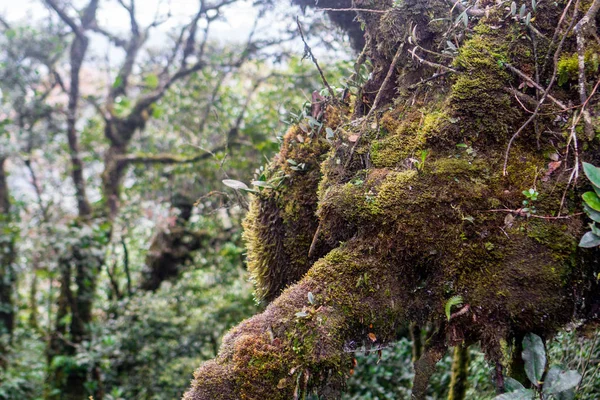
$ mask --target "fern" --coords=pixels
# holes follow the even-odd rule
[[[448,299],[445,305],[445,313],[448,320],[449,321],[451,317],[451,309],[453,306],[462,305],[463,301],[463,297],[459,295],[455,295]]]

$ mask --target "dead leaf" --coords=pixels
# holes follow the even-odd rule
[[[508,228],[512,227],[514,221],[514,217],[511,213],[507,214],[504,220],[504,226]]]
[[[369,333],[368,335],[369,339],[373,342],[375,342],[377,339],[376,335],[373,333]]]
[[[549,180],[551,174],[554,172],[561,166],[562,162],[563,161],[553,161],[549,163],[548,164],[548,169],[545,175],[541,180],[545,182]]]
[[[357,134],[353,134],[348,137],[348,140],[353,143],[357,141],[359,137]]]
[[[304,143],[304,138],[299,134],[298,133],[297,138],[298,142],[303,143]]]

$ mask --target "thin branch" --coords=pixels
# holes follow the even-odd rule
[[[528,76],[523,72],[512,65],[508,63],[504,63],[505,66],[514,73],[529,83],[542,92],[545,92],[546,90],[534,80]],[[561,108],[561,111],[566,111],[568,108],[564,103],[549,94],[548,93],[547,98],[553,102]]]
[[[129,154],[116,158],[117,162],[125,164],[131,164],[135,163],[142,164],[178,164],[193,163],[205,160],[214,156],[218,152],[225,150],[226,146],[219,146],[211,150],[208,150],[204,153],[199,154],[191,157],[185,157],[175,154],[164,153],[154,154]]]
[[[129,266],[129,255],[128,250],[125,239],[124,237],[121,237],[121,243],[123,250],[123,258],[124,270],[126,275],[127,287],[128,296],[131,297],[133,293],[132,288],[131,278]]]
[[[335,93],[327,81],[324,75],[322,70],[319,65],[316,58],[313,53],[311,49],[307,43],[298,16],[296,20],[299,32],[302,40],[304,44],[304,50],[305,54],[304,57],[309,56],[315,65],[318,70],[322,80],[324,84],[328,90],[333,101],[336,101]]]
[[[569,215],[563,216],[542,216],[529,213],[525,212],[522,208],[518,209],[495,209],[485,210],[488,212],[501,212],[514,214],[519,216],[528,217],[547,220],[555,220],[568,219],[585,214],[583,213],[577,213]]]
[[[80,26],[76,22],[53,0],[45,0],[46,4],[53,9],[62,20],[71,28],[74,33],[82,39],[84,38],[84,33]]]
[[[477,17],[481,17],[485,16],[486,11],[478,8],[472,7],[468,7],[464,6],[461,2],[461,0],[456,0],[456,3],[452,0],[446,0],[447,3],[452,6],[452,9],[456,8],[457,9],[462,13],[462,12],[466,12],[469,16]]]
[[[127,43],[127,41],[109,32],[96,24],[92,24],[93,25],[89,28],[93,31],[106,37],[109,41],[113,43],[118,47],[120,47],[126,49]]]
[[[415,51],[419,47],[417,46],[412,49],[412,50],[408,52],[421,63],[429,66],[434,68],[438,68],[443,70],[447,72],[457,73],[458,71],[450,67],[445,66],[445,65],[429,61],[417,55]]]
[[[404,47],[404,42],[398,48],[390,66],[383,82],[378,91],[372,106],[367,115],[364,121],[368,120],[371,115],[378,107],[384,92],[391,80],[398,62],[399,62],[400,56]]]

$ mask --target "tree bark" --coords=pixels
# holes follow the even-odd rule
[[[7,176],[5,168],[6,158],[0,156],[0,266],[0,336],[7,335],[10,341],[13,332],[15,320],[15,309],[13,301],[16,280],[13,263],[16,255],[14,244],[16,237],[12,223],[9,189],[7,183]],[[0,343],[0,368],[5,368],[7,361],[5,357],[9,350],[3,347],[4,339]]]
[[[468,346],[456,345],[454,351],[452,364],[450,390],[449,391],[448,400],[463,400],[466,398],[466,394],[468,387],[468,371],[470,359]]]

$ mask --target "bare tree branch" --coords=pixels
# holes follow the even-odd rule
[[[57,4],[55,0],[44,0],[46,4],[54,10],[57,14],[71,29],[75,34],[81,38],[84,38],[84,33],[80,26],[67,14],[65,10],[64,10]]]
[[[175,154],[164,153],[154,154],[129,154],[121,156],[115,159],[120,163],[125,164],[180,164],[193,163],[205,160],[214,157],[215,153],[225,150],[227,146],[219,146],[211,150],[208,150],[204,153],[199,154],[191,157],[186,157]]]

